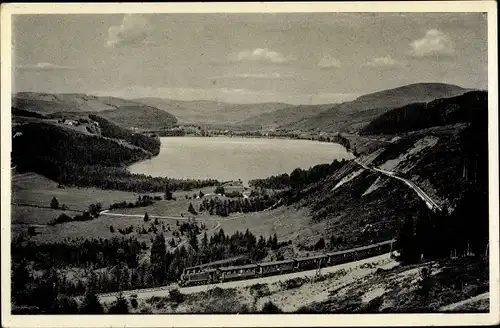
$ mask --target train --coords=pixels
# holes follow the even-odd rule
[[[179,281],[179,285],[183,287],[216,283],[238,280],[250,279],[264,277],[268,276],[314,269],[360,260],[385,253],[391,252],[394,239],[366,246],[330,253],[303,258],[295,258],[287,260],[240,265],[238,266],[219,266],[214,262],[187,268],[184,269]]]

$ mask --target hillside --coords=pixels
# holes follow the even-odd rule
[[[455,223],[450,230],[464,237],[448,241],[458,248],[466,247],[468,241],[483,252],[488,220],[488,176],[487,93],[475,91],[461,96],[433,101],[426,106],[428,110],[420,111],[419,121],[409,120],[416,125],[403,123],[410,131],[384,142],[360,155],[357,160],[372,168],[388,171],[415,184],[443,209],[445,219],[438,219],[433,224],[449,225],[447,219]],[[296,170],[288,174],[251,182],[265,188],[270,188],[274,185],[289,189],[282,196],[282,202],[293,208],[306,208],[309,212],[310,221],[294,234],[286,236],[310,250],[322,237],[327,242],[331,240],[330,247],[358,246],[362,242],[369,243],[394,237],[399,233],[404,220],[419,222],[422,217],[440,215],[429,211],[418,194],[403,181],[377,171],[367,169],[352,161],[342,165],[334,164],[325,170],[318,166],[308,170]],[[381,122],[379,127],[388,130],[398,125],[392,120],[383,120],[384,115],[372,122]],[[476,225],[472,228],[468,222],[473,215],[476,219]],[[368,140],[378,140],[376,135],[367,135]],[[419,108],[420,104],[412,104],[408,108]],[[299,252],[300,248],[294,247],[290,252]]]
[[[74,163],[85,165],[119,166],[152,156],[152,152],[158,153],[159,143],[153,147],[152,140],[143,149],[123,139],[104,137],[101,133],[92,131],[83,132],[73,128],[50,122],[33,122],[17,125],[14,129],[13,133],[18,135],[13,139],[12,150],[12,160],[22,169],[32,169],[46,161],[61,163]],[[51,167],[40,167],[36,170],[51,170]],[[149,141],[148,136],[143,138]],[[148,147],[151,151],[144,149]]]
[[[56,118],[67,117],[71,117],[78,114],[88,115],[90,113],[99,113],[100,116],[110,119],[127,128],[135,128],[147,130],[157,130],[172,126],[177,123],[177,119],[169,113],[150,106],[136,103],[132,101],[111,97],[99,97],[91,95],[81,94],[54,94],[27,92],[21,92],[13,95],[12,102],[12,106],[18,110],[32,112]]]
[[[426,103],[416,103],[388,111],[365,126],[360,132],[363,134],[391,134],[405,132],[427,128],[434,126],[440,126],[450,124],[470,122],[481,109],[487,108],[487,93],[483,91],[471,91],[459,96],[443,99],[439,99]]]
[[[262,129],[271,129],[293,124],[294,123],[314,116],[336,105],[333,104],[325,104],[323,105],[304,105],[292,106],[277,110],[273,112],[253,116],[243,121],[239,122],[240,125],[253,128]]]
[[[245,120],[253,116],[269,113],[292,106],[284,103],[267,103],[245,104],[236,104],[212,101],[205,100],[187,101],[183,101],[159,98],[139,98],[132,101],[154,107],[170,113],[177,117],[180,123],[184,124],[215,125],[223,125],[234,124]]]
[[[454,85],[435,83],[419,83],[373,93],[362,96],[352,101],[343,103],[335,106],[316,115],[282,127],[291,130],[316,130],[328,132],[357,132],[372,120],[383,114],[393,108],[401,107],[409,104],[427,102],[441,98],[447,98],[459,95],[464,93],[469,90]]]

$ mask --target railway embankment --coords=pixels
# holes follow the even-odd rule
[[[137,313],[322,313],[376,313],[385,312],[408,313],[437,312],[450,305],[481,301],[482,306],[473,312],[488,312],[489,302],[485,293],[489,291],[488,279],[483,279],[488,273],[487,265],[478,258],[466,258],[453,260],[427,261],[409,266],[402,266],[387,256],[383,255],[361,261],[353,262],[322,270],[319,276],[315,271],[269,277],[258,279],[225,283],[208,287],[202,286],[152,292],[148,294],[136,294],[137,306],[132,310]],[[109,307],[111,296],[107,301],[101,298],[101,302]]]

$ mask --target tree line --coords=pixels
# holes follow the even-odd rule
[[[245,198],[241,197],[233,199],[225,199],[223,200],[218,197],[208,199],[204,198],[198,208],[198,212],[207,212],[211,215],[216,215],[224,217],[237,212],[241,213],[256,212],[266,209],[276,204],[279,200],[276,194],[271,195],[265,194],[257,196]],[[197,213],[191,203],[187,210],[196,215]]]
[[[294,189],[301,188],[302,186],[316,182],[335,172],[347,163],[343,158],[341,161],[335,160],[330,164],[319,164],[307,169],[297,168],[289,174],[284,174],[273,176],[267,178],[250,180],[249,185],[254,187],[272,189],[287,189],[291,188]]]

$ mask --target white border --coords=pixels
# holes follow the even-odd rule
[[[217,327],[234,326],[247,327],[266,326],[270,327],[287,326],[291,327],[306,326],[390,326],[435,325],[451,326],[464,325],[491,325],[500,323],[499,242],[498,201],[498,105],[497,28],[496,1],[455,1],[411,2],[402,2],[272,3],[172,3],[168,4],[114,3],[86,4],[80,3],[58,4],[8,4],[1,7],[1,140],[1,196],[2,204],[1,208],[2,292],[2,327],[109,327],[113,326],[128,327],[160,327],[165,326],[194,327]],[[10,160],[11,138],[10,114],[11,92],[11,14],[35,14],[100,13],[105,14],[118,13],[253,13],[301,12],[488,12],[488,50],[489,130],[490,260],[490,314],[414,314],[300,315],[296,314],[274,315],[109,315],[96,316],[40,315],[23,316],[10,314]]]

